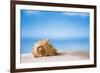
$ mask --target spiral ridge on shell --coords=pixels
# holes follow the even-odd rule
[[[32,48],[32,53],[35,58],[38,57],[48,56],[52,56],[57,54],[57,51],[49,41],[48,39],[42,39],[44,40],[40,40],[36,43],[34,45]]]

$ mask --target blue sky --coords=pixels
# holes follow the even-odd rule
[[[89,36],[89,23],[90,25],[89,20],[90,20],[89,13],[84,13],[80,12],[82,13],[76,12],[64,12],[48,11],[42,11],[26,10],[21,10],[21,32],[22,38],[41,38],[56,39],[71,39],[84,38],[88,38]]]

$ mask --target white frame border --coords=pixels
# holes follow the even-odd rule
[[[16,53],[16,63],[15,61],[16,65],[16,69],[31,68],[47,67],[62,66],[68,66],[81,65],[85,65],[94,64],[94,35],[93,37],[94,33],[94,10],[92,9],[78,8],[63,7],[59,7],[47,6],[41,6],[37,5],[39,6],[33,5],[18,5],[17,3],[16,8],[16,23],[15,21],[16,27],[16,51],[15,49]],[[37,63],[39,64],[35,63],[32,63],[20,64],[20,9],[26,9],[35,10],[39,10],[54,11],[64,11],[79,12],[89,12],[90,14],[90,32],[91,30],[90,35],[90,59],[88,60],[81,61],[77,61],[63,62],[49,62],[52,64],[44,63]]]

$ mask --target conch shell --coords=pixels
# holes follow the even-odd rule
[[[52,56],[57,54],[57,50],[55,49],[49,41],[48,39],[43,39],[45,40],[40,40],[35,44],[34,45],[32,49],[32,53],[35,58],[38,57],[48,56]]]

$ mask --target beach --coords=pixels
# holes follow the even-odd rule
[[[62,51],[58,52],[58,54],[54,56],[50,56],[42,57],[34,58],[34,55],[33,57],[32,53],[21,54],[21,63],[37,63],[50,62],[54,62],[58,61],[56,62],[61,61],[74,61],[81,60],[85,60],[89,59],[89,52],[60,52]]]

